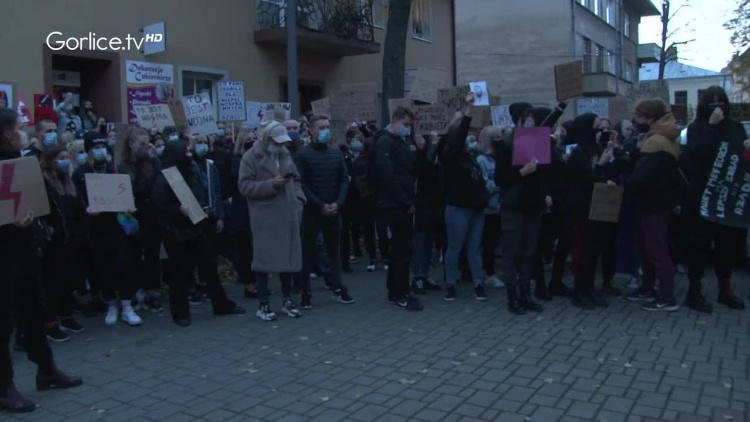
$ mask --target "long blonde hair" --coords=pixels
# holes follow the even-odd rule
[[[59,145],[45,150],[42,155],[40,166],[44,177],[53,188],[61,195],[77,196],[77,192],[72,180],[72,162],[68,172],[69,173],[64,174],[61,181],[60,172],[57,172],[55,163],[59,154],[67,150]]]
[[[485,126],[481,131],[478,138],[482,152],[486,153],[490,153],[493,151],[492,144],[494,138],[501,137],[503,133],[502,128],[494,126]]]
[[[243,129],[237,134],[236,138],[233,153],[236,155],[243,155],[245,151],[244,148],[245,144],[249,138],[251,134],[255,134],[256,142],[258,138],[257,133],[253,130],[247,129]]]

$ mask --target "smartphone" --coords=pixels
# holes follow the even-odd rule
[[[286,179],[292,179],[294,178],[294,174],[292,173],[288,173],[283,177]]]

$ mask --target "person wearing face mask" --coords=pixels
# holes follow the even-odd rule
[[[359,201],[358,191],[355,184],[352,181],[354,152],[352,146],[356,149],[358,154],[362,149],[361,133],[356,129],[349,129],[346,134],[346,143],[340,147],[349,177],[349,190],[347,196],[347,200],[342,206],[340,212],[342,221],[340,239],[340,256],[342,264],[342,271],[346,273],[354,272],[350,265],[356,262],[356,258],[351,245],[356,245],[356,249],[359,249],[357,241],[354,236],[356,234],[353,229],[353,216]]]
[[[309,130],[304,130],[300,132],[300,143],[302,147],[306,146],[310,144],[312,139]]]
[[[161,171],[161,164],[156,155],[155,148],[149,141],[149,135],[143,128],[129,128],[125,136],[126,141],[123,146],[123,160],[118,169],[119,174],[129,174],[131,179],[136,210],[132,215],[139,222],[139,234],[132,240],[136,265],[134,272],[137,290],[135,295],[136,301],[136,310],[150,310],[154,312],[162,312],[161,297],[159,291],[161,284],[161,273],[160,256],[161,235],[155,208],[151,200],[151,194],[156,177]]]
[[[99,119],[94,112],[93,103],[89,100],[84,101],[84,102],[80,117],[83,125],[83,129],[87,131],[96,131],[101,133],[101,126],[97,123],[99,123]],[[105,125],[106,127],[106,120]]]
[[[153,141],[154,149],[156,158],[161,159],[163,156],[165,148],[166,143],[162,137],[156,137]]]
[[[495,173],[496,165],[494,152],[502,139],[502,129],[494,126],[488,126],[483,129],[479,136],[482,154],[477,157],[477,162],[481,169],[487,190],[490,195],[487,207],[484,210],[485,217],[482,238],[482,258],[485,274],[484,284],[496,288],[502,288],[506,285],[497,277],[495,269],[495,250],[499,242],[501,230],[500,199],[500,190],[495,184]]]
[[[371,141],[367,140],[360,146],[360,142],[354,140],[350,146],[352,157],[352,183],[355,187],[357,200],[353,205],[353,241],[358,243],[359,233],[363,233],[366,251],[370,261],[366,267],[366,272],[374,272],[376,268],[377,254],[375,240],[375,225],[377,205],[376,201],[375,190],[368,176],[370,157],[372,153]]]
[[[228,227],[232,247],[230,256],[238,278],[238,282],[244,286],[244,298],[258,298],[258,292],[255,277],[255,273],[252,269],[253,254],[252,235],[250,228],[250,220],[248,204],[241,192],[237,189],[231,199],[230,204],[232,218],[229,222]],[[242,158],[252,147],[257,140],[257,135],[254,131],[245,129],[239,132],[236,140],[232,165],[232,173],[235,185],[239,186],[239,175]]]
[[[40,283],[40,258],[34,232],[38,222],[35,218],[33,211],[29,211],[15,223],[0,226],[0,267],[3,271],[3,280],[0,284],[0,409],[16,413],[31,412],[36,409],[35,403],[23,396],[16,388],[14,381],[13,364],[10,351],[10,339],[14,320],[23,327],[26,353],[29,360],[37,364],[36,386],[38,390],[47,390],[51,388],[72,388],[82,385],[82,378],[65,375],[55,364],[53,354],[45,335],[45,313],[42,287]],[[20,158],[20,126],[18,116],[12,109],[0,109],[0,161],[10,160]]]
[[[134,309],[131,300],[135,293],[135,270],[138,260],[137,252],[138,244],[135,238],[127,235],[118,220],[117,213],[98,213],[88,202],[85,174],[89,173],[106,174],[117,174],[115,167],[107,161],[106,141],[98,132],[89,131],[84,136],[85,148],[94,160],[79,167],[74,173],[73,178],[77,191],[87,203],[87,224],[89,228],[89,281],[91,286],[92,306],[96,306],[96,297],[100,291],[107,305],[106,325],[115,325],[121,316],[124,323],[133,326],[141,325],[142,321]],[[144,138],[149,139],[147,133]]]
[[[67,144],[65,148],[67,151],[71,160],[73,170],[77,169],[80,166],[88,162],[89,157],[84,148],[84,142],[81,138],[80,140],[76,140]]]
[[[313,140],[310,146],[299,151],[295,163],[299,172],[303,190],[307,199],[302,224],[303,267],[302,272],[302,296],[300,305],[304,309],[309,309],[312,305],[311,300],[310,277],[316,253],[316,241],[321,231],[330,262],[331,270],[327,281],[333,291],[332,300],[349,305],[354,302],[341,280],[342,265],[340,256],[341,208],[346,200],[350,184],[349,175],[343,155],[338,148],[329,147],[331,136],[329,119],[322,116],[314,116],[310,121],[310,127]]]
[[[232,175],[232,151],[228,147],[226,141],[229,137],[225,136],[223,142],[221,137],[212,141],[209,140],[209,149],[203,158],[207,161],[211,161],[218,175],[220,195],[218,199],[221,203],[224,216],[224,220],[225,224],[233,218],[229,204],[229,200],[237,191],[236,179]],[[216,251],[223,256],[229,256],[230,244],[226,231],[217,232],[214,240],[215,242]]]
[[[58,142],[57,126],[55,122],[46,119],[44,120],[38,120],[35,124],[36,141],[25,150],[22,153],[23,156],[33,156],[40,160],[43,152],[45,148],[57,146]]]
[[[43,264],[42,279],[45,293],[47,338],[51,341],[61,342],[70,340],[67,332],[79,333],[84,331],[84,327],[73,318],[73,314],[75,302],[74,291],[85,285],[85,263],[82,252],[86,241],[85,214],[85,202],[78,194],[72,180],[72,166],[68,152],[60,147],[53,147],[44,151],[41,166],[51,212],[42,219],[48,228],[48,241],[42,251]]]
[[[442,203],[440,177],[440,165],[438,157],[438,144],[437,133],[426,136],[414,135],[414,141],[416,148],[415,154],[414,171],[416,182],[415,205],[412,270],[412,293],[421,295],[426,294],[427,290],[436,291],[442,290],[439,284],[429,277],[431,259],[436,240],[445,230],[444,217],[444,204]]]
[[[291,297],[292,275],[300,271],[303,265],[301,231],[302,210],[306,201],[300,182],[300,176],[289,152],[284,145],[292,142],[284,127],[279,122],[271,122],[263,131],[261,137],[243,156],[240,165],[238,187],[248,207],[253,246],[252,270],[256,272],[255,277],[258,287],[258,295],[261,302],[255,316],[264,321],[271,321],[277,318],[269,303],[268,283],[269,273],[279,273],[283,295],[282,312],[295,319],[302,315]]]
[[[686,221],[686,261],[688,265],[689,292],[685,303],[689,308],[701,312],[712,312],[712,306],[703,296],[702,287],[705,269],[711,261],[712,256],[719,289],[718,303],[733,309],[741,310],[745,308],[744,302],[734,294],[732,286],[732,270],[739,261],[744,259],[745,230],[708,221],[700,216],[701,201],[722,141],[735,145],[744,144],[746,149],[749,144],[746,140],[747,136],[741,123],[736,121],[730,117],[730,104],[726,93],[720,86],[712,86],[704,91],[697,106],[696,119],[688,128],[687,141],[680,159],[680,166],[690,182],[690,187],[682,207],[682,213]],[[641,121],[639,125],[645,127],[646,121]],[[712,242],[714,247],[711,253]]]
[[[209,138],[210,144],[212,150],[216,149],[220,149],[225,151],[231,155],[231,150],[233,146],[232,132],[227,128],[227,123],[223,122],[217,122],[217,129],[215,135]]]
[[[477,157],[480,153],[480,146],[476,136],[472,134],[470,134],[466,139],[466,147],[469,153],[473,154]]]
[[[66,93],[64,96],[64,100],[56,108],[58,119],[57,123],[58,135],[62,135],[64,132],[69,131],[75,133],[76,131],[84,129],[82,121],[80,117],[74,113],[73,98],[72,93]]]
[[[245,310],[228,299],[217,272],[216,258],[212,251],[207,238],[210,232],[215,232],[218,227],[205,219],[195,224],[190,219],[190,209],[180,203],[164,175],[161,171],[154,182],[151,197],[151,201],[155,210],[164,245],[168,256],[168,278],[170,288],[169,301],[170,311],[175,324],[182,327],[190,326],[191,322],[188,287],[196,265],[200,279],[206,284],[206,289],[215,315],[245,314]],[[168,142],[165,150],[163,164],[165,168],[176,168],[202,208],[210,210],[207,186],[200,169],[193,160],[188,142],[182,141]]]

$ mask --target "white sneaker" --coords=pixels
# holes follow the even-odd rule
[[[389,264],[383,264],[383,270],[386,272],[390,271],[389,270]]]
[[[349,255],[349,259],[348,260],[350,264],[356,263],[357,261],[356,257],[353,255]]]
[[[299,310],[293,300],[289,299],[285,299],[283,303],[281,311],[290,317],[294,318],[298,318],[302,316],[301,312]]]
[[[488,277],[485,280],[485,285],[495,288],[505,288],[505,285],[502,280],[501,280],[495,275]]]
[[[135,312],[132,306],[123,306],[122,313],[122,321],[131,326],[138,326],[142,324],[142,320]]]
[[[109,305],[107,314],[105,318],[105,324],[108,325],[113,325],[117,323],[119,315],[119,313],[118,309],[116,305]]]
[[[144,305],[147,296],[146,291],[142,290],[144,289],[139,289],[136,293],[135,295],[136,299],[136,303],[134,307],[135,310],[139,310],[146,309]]]
[[[310,273],[310,279],[317,279],[317,277],[318,277],[316,273]]]
[[[274,312],[270,308],[269,304],[261,304],[259,308],[256,312],[256,317],[264,321],[272,321],[276,320],[276,316]]]
[[[376,269],[376,265],[374,263],[370,263],[372,264],[367,265],[366,270],[368,272],[374,272]]]

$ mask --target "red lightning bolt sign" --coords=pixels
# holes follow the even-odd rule
[[[21,192],[11,192],[12,184],[14,177],[15,167],[15,163],[2,165],[2,170],[0,174],[0,201],[11,199],[14,201],[14,218],[17,216],[22,194]]]
[[[124,184],[125,183],[122,183],[118,185],[118,189],[121,190],[118,192],[118,196],[119,195],[125,192],[127,189]]]

